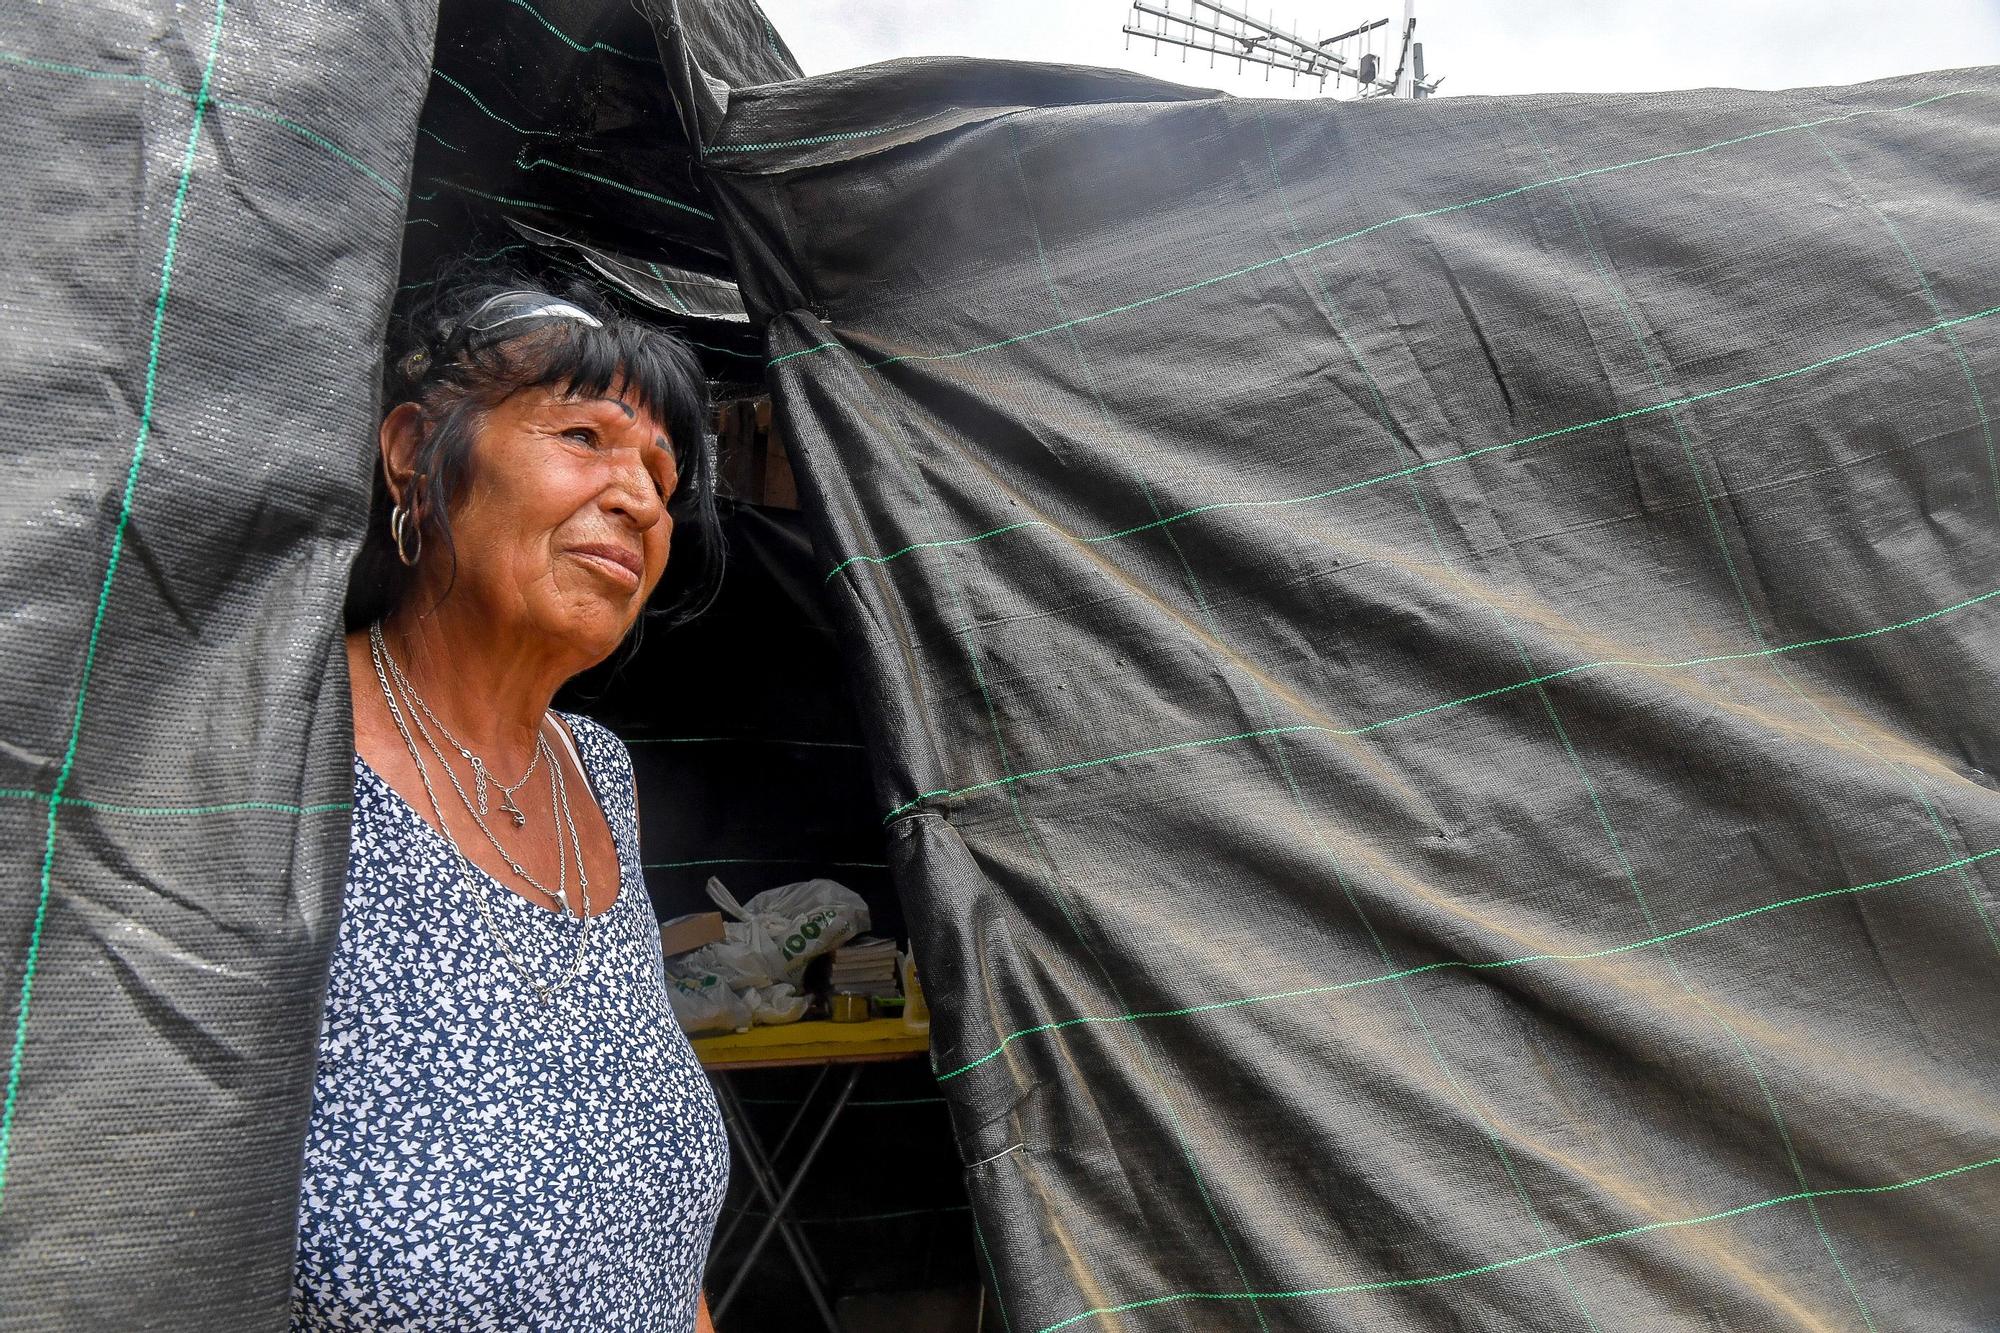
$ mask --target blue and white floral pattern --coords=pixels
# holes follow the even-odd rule
[[[593,921],[584,971],[545,1005],[528,990],[486,933],[471,895],[479,893],[519,959],[544,979],[561,975],[574,956],[577,922],[519,897],[474,867],[470,881],[447,841],[357,755],[350,862],[322,1029],[304,1171],[291,1328],[382,1333],[476,1330],[593,1333],[692,1330],[703,1267],[729,1172],[726,1139],[715,1097],[670,1009],[662,981],[659,938],[640,870],[631,760],[615,736],[587,719],[566,719],[615,841],[623,881],[614,907]]]

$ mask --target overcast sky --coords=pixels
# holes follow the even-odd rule
[[[1645,90],[1721,86],[1774,88],[1846,83],[1925,70],[2000,63],[2000,0],[1507,0],[1417,0],[1417,19],[1429,77],[1446,76],[1438,94]],[[907,55],[958,54],[1118,66],[1246,96],[1299,96],[1314,90],[1290,88],[1284,75],[1236,74],[1233,64],[1210,69],[1205,54],[1153,53],[1152,44],[1120,34],[1131,7],[1123,0],[760,0],[809,74]],[[1301,35],[1331,35],[1372,17],[1401,18],[1402,0],[1288,1],[1247,6]],[[1187,12],[1189,0],[1171,0],[1176,12]]]

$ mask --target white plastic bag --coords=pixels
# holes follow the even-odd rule
[[[777,1025],[798,1021],[805,1013],[809,1003],[809,997],[799,993],[788,983],[781,982],[767,987],[752,988],[743,992],[741,998],[746,1003],[753,1022],[759,1025]]]
[[[665,961],[669,997],[681,1026],[690,1034],[747,1030],[751,1025],[795,1022],[805,1014],[810,998],[797,990],[809,962],[868,929],[871,920],[864,899],[835,881],[818,879],[780,886],[754,896],[747,904],[738,902],[717,878],[708,880],[707,893],[733,920],[725,922],[725,939]]]
[[[868,929],[871,923],[866,903],[857,893],[830,879],[814,879],[780,886],[757,894],[746,903],[738,903],[718,878],[709,878],[706,891],[724,912],[748,927],[739,947],[736,922],[725,927],[730,939],[695,952],[735,949],[730,961],[743,978],[740,987],[765,986],[781,980],[797,987],[809,962]]]
[[[710,970],[689,974],[670,970],[667,979],[667,994],[676,1019],[688,1035],[742,1031],[748,1029],[753,1023],[752,1009],[722,977]]]
[[[738,990],[771,985],[782,979],[785,971],[785,961],[781,947],[762,924],[747,920],[725,922],[723,940],[703,946],[670,961],[670,969],[684,975],[702,972],[713,972]],[[710,885],[719,887],[718,881],[711,879]]]

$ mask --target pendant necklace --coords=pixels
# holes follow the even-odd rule
[[[377,680],[394,724],[405,744],[436,819],[439,832],[458,859],[465,887],[471,892],[474,908],[487,934],[521,982],[545,1004],[551,1002],[558,991],[583,972],[592,921],[588,883],[562,766],[552,751],[548,754],[552,789],[552,817],[556,819],[559,863],[565,856],[563,833],[568,832],[568,854],[574,858],[582,903],[581,914],[570,911],[565,894],[544,888],[508,856],[510,867],[536,887],[561,902],[567,915],[580,918],[575,952],[568,966],[552,981],[545,981],[530,971],[491,916],[482,894],[473,882],[474,867],[444,822],[442,807],[412,729],[424,737],[456,790],[458,782],[416,713],[401,708],[391,677],[407,692],[404,697],[422,707],[421,700],[409,690],[387,647],[378,622],[370,629],[371,655]],[[457,793],[489,839],[493,839],[462,790]],[[538,746],[547,748],[547,739],[538,736]],[[567,877],[559,870],[559,886]]]
[[[539,737],[528,768],[514,784],[507,784],[492,774],[482,758],[456,739],[411,685],[393,655],[388,652],[384,641],[384,656],[396,685],[444,739],[466,761],[473,773],[475,801],[478,814],[484,816],[491,812],[488,790],[489,784],[501,792],[500,809],[508,814],[517,829],[525,827],[527,815],[514,801],[514,794],[530,780],[541,761],[545,744]]]

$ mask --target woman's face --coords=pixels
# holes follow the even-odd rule
[[[447,596],[473,598],[490,625],[515,640],[532,637],[588,666],[611,654],[633,625],[665,569],[673,524],[665,506],[679,478],[664,428],[615,384],[604,398],[568,397],[546,388],[522,390],[489,411],[473,443],[469,485],[454,503],[451,518],[457,557],[455,582]]]

